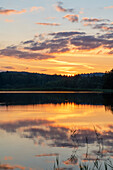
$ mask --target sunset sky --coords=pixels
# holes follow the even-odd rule
[[[42,73],[51,74],[74,75],[80,73],[103,72],[111,70],[113,67],[113,2],[105,0],[64,0],[66,1],[47,0],[0,0],[0,71],[22,71]]]

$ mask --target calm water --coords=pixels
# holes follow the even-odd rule
[[[0,164],[0,169],[5,168],[9,169],[32,170],[52,170],[56,161],[54,160],[59,159],[60,167],[69,169],[70,168],[75,169],[77,166],[77,158],[84,160],[93,160],[97,158],[105,159],[107,157],[113,157],[113,94],[91,93],[73,93],[75,92],[69,93],[70,92],[64,93],[63,92],[57,93],[46,93],[37,92],[31,93],[22,92],[18,93],[10,93],[2,92],[0,95]]]

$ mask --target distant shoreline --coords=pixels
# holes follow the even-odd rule
[[[109,93],[113,93],[113,76],[112,71],[113,73],[112,69],[110,72],[105,74],[103,73],[84,74],[73,76],[75,77],[69,76],[71,77],[66,76],[56,75],[47,75],[34,73],[20,72],[1,72],[0,75],[0,91],[56,91],[58,94],[58,91],[65,91],[66,94],[68,90],[70,93],[74,92],[75,94],[75,91],[80,92],[92,92]]]
[[[113,93],[113,89],[74,89],[66,88],[68,89],[64,88],[65,89],[61,88],[60,90],[60,88],[56,89],[50,89],[46,88],[48,89],[44,88],[42,89],[32,88],[22,88],[18,89],[0,89],[0,93],[8,93],[12,92],[17,93],[15,92],[20,93],[22,92],[23,94],[24,92],[27,93],[27,92],[30,93],[34,92],[41,93]]]

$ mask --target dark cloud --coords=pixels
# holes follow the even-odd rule
[[[100,35],[99,38],[104,39],[113,39],[113,33],[105,33],[107,34]]]
[[[40,60],[52,58],[54,58],[56,57],[52,54],[55,53],[61,53],[69,51],[72,49],[76,51],[77,50],[92,50],[97,48],[102,47],[109,50],[108,53],[109,55],[112,54],[113,42],[113,35],[111,32],[106,34],[100,35],[101,34],[93,35],[86,35],[86,33],[84,32],[76,31],[64,32],[55,32],[45,35],[39,34],[41,35],[36,36],[32,39],[27,41],[27,40],[22,42],[18,45],[17,46],[15,45],[9,46],[4,49],[1,49],[0,52],[0,56],[5,56],[14,57],[22,59],[35,59]],[[104,23],[100,24],[98,24],[98,28],[100,28],[106,24]]]
[[[97,29],[103,32],[104,31],[111,32],[112,34],[113,30],[113,24],[108,22],[111,20],[103,19],[99,19],[93,18],[91,19],[87,18],[83,18],[81,22],[85,23],[84,24],[84,26],[91,26],[93,30],[94,29]],[[105,22],[102,22],[103,21]]]
[[[73,15],[67,14],[69,15],[66,15],[62,18],[65,18],[72,22],[78,22],[79,16],[80,15],[76,15],[72,14]]]
[[[58,38],[60,39],[45,40],[44,42],[40,43],[38,43],[38,42],[34,44],[33,42],[29,47],[25,47],[25,49],[28,49],[32,51],[49,50],[48,51],[48,53],[61,52],[62,50],[66,50],[68,45],[68,39],[66,38]]]
[[[86,17],[82,19],[82,22],[92,22],[90,23],[95,22],[100,22],[111,21],[108,19],[102,19],[92,18],[88,18]]]
[[[22,59],[20,58],[27,59],[36,59],[41,60],[50,58],[54,58],[54,56],[51,56],[47,54],[35,53],[28,52],[17,50],[19,49],[14,49],[11,47],[12,48],[8,47],[7,48],[0,50],[0,55],[2,56],[6,56],[19,58]]]
[[[33,43],[32,40],[29,40],[29,42],[31,41],[31,44],[30,42],[29,46],[25,46],[24,49],[27,49],[31,51],[34,51],[47,50],[48,53],[52,53],[57,52],[57,53],[61,52],[65,52],[70,50],[69,43],[70,43],[70,39],[74,36],[75,37],[79,35],[85,35],[85,33],[83,32],[72,31],[70,32],[63,32],[51,33],[47,35],[51,37],[48,37],[48,39],[43,39],[45,40],[38,42],[40,41],[34,40],[34,41]],[[25,45],[26,41],[25,42],[25,44],[23,41],[24,46]],[[40,38],[40,35],[39,36]]]
[[[113,55],[113,49],[111,52],[110,50],[107,54]]]
[[[113,47],[113,40],[108,40],[110,41],[106,41],[104,47],[111,50]],[[107,52],[110,54],[111,51]],[[113,51],[113,50],[112,49],[112,51]]]
[[[12,122],[0,123],[0,128],[7,131],[8,132],[16,132],[17,129],[24,127],[37,126],[42,125],[46,125],[54,123],[54,121],[42,120],[43,119],[39,120],[24,120],[16,121]]]
[[[78,37],[71,39],[71,44],[72,44],[79,50],[90,50],[95,49],[101,46],[102,46],[107,49],[112,49],[113,47],[113,40],[105,39],[99,37],[91,36],[78,36]]]
[[[45,140],[50,140],[50,139],[54,141],[54,142],[57,141],[63,142],[65,141],[66,143],[66,140],[69,144],[69,141],[67,133],[69,129],[64,127],[57,127],[50,125],[46,127],[48,128],[46,129],[45,129],[38,127],[32,127],[24,130],[25,134],[24,137],[27,138],[33,138],[39,136],[43,137]]]
[[[0,122],[0,129],[2,129],[9,133],[16,133],[22,138],[26,138],[32,140],[37,143],[40,144],[44,143],[46,141],[49,146],[56,147],[68,147],[73,148],[75,145],[79,147],[85,147],[86,145],[86,138],[87,136],[88,145],[96,143],[100,142],[101,145],[103,140],[104,142],[104,149],[112,148],[113,138],[113,125],[111,124],[108,125],[108,130],[104,131],[102,131],[100,127],[97,126],[93,129],[85,128],[87,129],[78,129],[74,131],[71,131],[71,132],[70,136],[69,133],[70,129],[65,127],[55,126],[53,121],[43,120],[24,120],[22,121],[8,122],[2,123],[4,122]],[[55,156],[58,154],[56,153],[48,153],[50,154],[36,155],[36,157],[47,156]],[[97,153],[98,151],[98,146],[97,148],[95,144],[95,151],[93,152]],[[21,132],[20,130],[18,134],[18,129],[21,128]],[[108,154],[113,154],[113,153],[109,152]],[[49,142],[51,139],[51,143]]]
[[[62,48],[62,49],[58,51],[60,52],[66,52],[70,50],[69,48]]]
[[[71,31],[69,32],[62,32],[52,33],[48,34],[56,37],[53,38],[67,37],[73,36],[76,35],[80,35],[85,34],[85,32]]]
[[[69,131],[69,129],[64,127],[57,127],[50,125],[45,127],[47,127],[47,129],[44,129],[40,127],[31,127],[27,129],[25,129],[22,136],[21,137],[32,139],[34,139],[38,136],[39,136],[43,139],[42,142],[51,140],[52,142],[50,145],[49,143],[47,144],[53,147],[68,147],[73,148],[75,144],[75,143],[80,147],[84,147],[86,143],[86,136],[88,140],[88,144],[93,144],[97,142],[97,144],[99,140],[101,143],[103,139],[104,143],[104,146],[107,147],[109,146],[110,147],[112,146],[113,138],[113,133],[112,128],[107,131],[101,132],[101,130],[97,128],[96,130],[92,129],[80,129],[76,131],[77,132],[71,135],[70,137],[68,133]],[[98,133],[98,137],[97,135]],[[41,142],[40,140],[39,142]],[[110,128],[110,125],[109,126]]]
[[[95,36],[93,35],[86,35],[86,33],[84,32],[70,31],[72,32],[60,32],[52,33],[48,34],[48,39],[44,39],[42,42],[36,41],[30,43],[29,46],[23,48],[28,49],[31,51],[34,51],[47,50],[48,54],[53,53],[65,52],[71,50],[71,48],[79,50],[91,50],[95,49],[99,47],[103,47],[107,49],[112,49],[113,47],[113,34],[108,33],[100,36],[100,35]],[[73,45],[73,47],[71,46],[69,45]],[[112,52],[108,53],[111,54],[111,53]]]
[[[93,29],[100,29],[102,31],[113,31],[113,24],[102,23],[100,24],[96,24],[94,27],[93,25]]]
[[[92,18],[88,18],[86,17],[84,18],[80,21],[84,23],[84,26],[91,26],[93,30],[94,29],[97,29],[101,31],[113,32],[113,24],[112,22],[111,24],[109,19],[104,19]]]
[[[16,69],[14,67],[10,66],[5,66],[1,68],[10,69]]]
[[[74,12],[74,9],[73,8],[67,9],[61,6],[64,4],[62,2],[58,2],[58,4],[54,7],[56,7],[56,11],[61,12]]]
[[[68,133],[69,129],[67,128],[61,127],[57,127],[49,125],[48,127],[47,125],[47,129],[44,129],[40,127],[37,127],[25,129],[21,137],[28,138],[33,140],[40,136],[41,141],[36,141],[39,142],[41,145],[45,140],[46,142],[50,140],[52,141],[50,145],[50,143],[48,143],[49,146],[56,147],[68,147],[73,148],[75,146],[75,142],[79,147],[85,147],[86,143],[86,136],[88,140],[88,145],[93,144],[97,142],[97,144],[99,139],[101,143],[102,141],[100,140],[104,140],[104,143],[105,147],[112,146],[113,138],[112,136],[113,134],[112,130],[107,131],[103,133],[102,132],[98,132],[90,129],[81,129],[77,130],[77,133],[73,135],[73,133],[70,137]],[[96,132],[98,134],[98,138],[96,134]],[[96,153],[98,151],[97,149]]]
[[[71,39],[71,44],[75,46],[77,49],[82,50],[91,50],[97,48],[102,45],[103,40],[101,39],[96,38],[93,36],[81,36]]]
[[[35,42],[33,40],[30,40],[22,42],[23,44],[27,44]]]

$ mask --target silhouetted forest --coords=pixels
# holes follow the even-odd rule
[[[40,74],[36,73],[20,72],[1,72],[0,75],[0,89],[7,90],[14,90],[18,89],[23,90],[27,89],[34,90],[69,90],[90,89],[113,89],[113,70],[109,71],[111,72],[106,72],[105,74],[101,73],[83,74],[79,74],[74,76],[70,76],[52,75]]]
[[[107,72],[106,73],[104,76],[104,81],[103,88],[106,89],[113,89],[113,68],[111,71]]]

